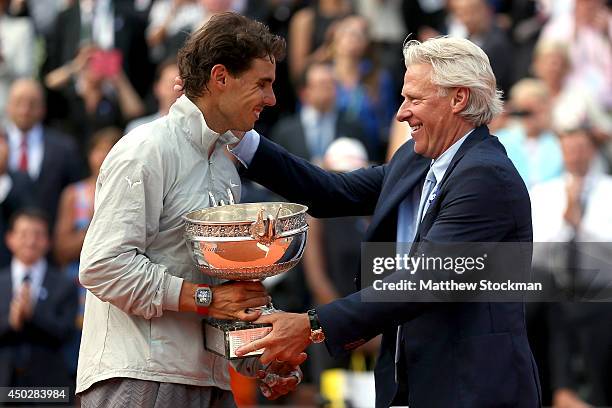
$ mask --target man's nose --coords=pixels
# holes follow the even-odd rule
[[[396,115],[396,119],[401,122],[403,121],[407,121],[410,117],[412,114],[410,110],[405,108],[402,107],[404,106],[400,106]]]
[[[273,90],[271,90],[264,98],[264,103],[268,106],[274,106],[276,103],[276,99],[275,94]]]

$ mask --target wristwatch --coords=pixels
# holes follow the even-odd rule
[[[325,335],[321,326],[320,325],[316,310],[312,309],[307,312],[309,319],[311,331],[310,336],[310,340],[314,343],[322,343],[325,339]]]
[[[204,284],[199,284],[196,289],[194,297],[195,298],[195,302],[197,309],[197,313],[203,315],[208,315],[209,309],[208,309],[212,302],[212,290],[209,285]]]

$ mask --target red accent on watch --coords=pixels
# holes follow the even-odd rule
[[[197,312],[197,313],[204,316],[208,316],[209,314],[209,307],[198,306],[196,302]],[[201,288],[205,287],[206,288],[210,288],[210,285],[204,284],[197,284],[197,288]]]

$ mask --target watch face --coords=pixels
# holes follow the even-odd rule
[[[197,305],[206,307],[210,306],[212,300],[212,296],[210,288],[197,288],[196,290],[195,297],[196,303]]]
[[[325,336],[322,330],[313,330],[311,333],[311,341],[314,343],[320,343],[324,341],[325,340]]]

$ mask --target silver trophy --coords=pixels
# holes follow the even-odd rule
[[[211,201],[213,206],[191,212],[183,216],[185,223],[185,239],[194,263],[201,272],[216,278],[227,280],[260,280],[288,271],[300,261],[305,248],[308,226],[306,222],[307,207],[300,204],[277,202],[234,204],[230,193],[229,205],[218,205],[212,196]],[[235,350],[241,346],[263,337],[271,331],[272,325],[227,320],[209,319],[203,323],[205,348],[228,359],[236,359]],[[270,304],[261,308],[263,314],[273,313],[276,309]],[[258,350],[245,356],[261,355],[264,350]]]

